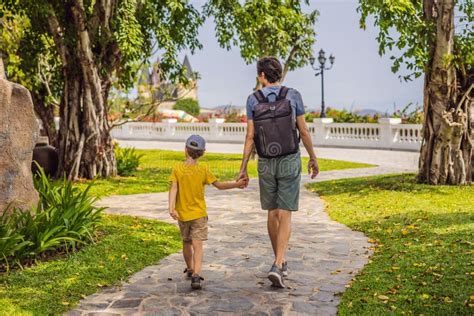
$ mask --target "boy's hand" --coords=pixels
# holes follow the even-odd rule
[[[241,178],[236,181],[236,183],[238,188],[243,189],[247,187],[249,181],[247,180],[249,179]]]
[[[242,180],[246,181],[245,182],[245,187],[247,187],[249,182],[249,178],[248,174],[246,170],[242,171],[241,171],[237,179],[237,183],[238,182]],[[240,189],[240,186],[239,187]]]
[[[177,210],[170,210],[169,213],[171,217],[175,220],[178,220],[178,215],[176,211]]]

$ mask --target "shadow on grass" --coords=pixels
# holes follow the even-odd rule
[[[100,291],[102,287],[116,285],[125,280],[132,274],[149,265],[155,264],[168,255],[177,251],[181,246],[179,232],[175,226],[155,221],[134,218],[127,216],[105,216],[104,230],[106,234],[98,243],[90,245],[64,259],[49,262],[41,263],[34,267],[21,271],[0,275],[0,315],[56,315],[71,309],[84,296]]]
[[[369,177],[353,178],[349,179],[333,180],[321,182],[310,187],[320,195],[338,195],[343,193],[356,194],[381,191],[394,191],[411,193],[416,194],[421,194],[428,193],[435,194],[444,192],[446,188],[450,188],[450,186],[435,186],[416,183],[416,174],[396,174],[392,175]]]
[[[340,315],[427,314],[434,315],[468,315],[470,310],[467,305],[474,303],[471,298],[472,242],[474,238],[474,186],[429,186],[416,183],[414,175],[405,174],[351,179],[323,182],[310,185],[327,203],[327,211],[332,218],[356,230],[364,232],[374,244],[375,253],[348,290],[343,295],[339,310]]]

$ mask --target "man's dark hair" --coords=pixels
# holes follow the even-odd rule
[[[186,148],[187,152],[190,157],[195,160],[199,158],[204,155],[204,150],[199,150],[187,147]]]
[[[265,78],[271,83],[277,82],[277,81],[281,80],[282,76],[282,66],[278,59],[270,56],[271,57],[264,57],[260,59],[257,63],[257,71],[259,76],[262,72],[265,74]]]

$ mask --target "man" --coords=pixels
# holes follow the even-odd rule
[[[318,175],[319,169],[310,134],[304,118],[304,107],[301,95],[297,90],[280,86],[280,81],[282,77],[282,67],[278,59],[271,57],[266,57],[259,60],[257,64],[258,81],[264,88],[249,96],[247,102],[247,131],[239,179],[248,179],[247,166],[254,144],[262,153],[261,144],[255,144],[255,138],[260,143],[259,135],[255,135],[255,124],[254,117],[257,105],[267,102],[273,111],[275,106],[270,105],[281,98],[288,100],[291,106],[293,123],[295,123],[296,146],[293,153],[264,158],[260,155],[258,163],[261,208],[268,211],[267,227],[275,258],[274,262],[268,274],[273,286],[283,288],[285,287],[283,278],[288,275],[288,265],[285,258],[291,232],[291,216],[293,212],[298,210],[300,182],[301,178],[301,162],[298,133],[309,155],[308,171],[313,179]],[[284,135],[293,132],[290,130],[277,132],[275,129],[281,128],[276,123],[270,133]],[[288,144],[276,142],[276,151],[277,155],[283,148],[287,148]],[[275,143],[271,143],[268,152],[272,151],[271,145]],[[262,144],[265,148],[265,138]],[[286,90],[282,96],[282,89]],[[267,152],[264,148],[262,152]]]

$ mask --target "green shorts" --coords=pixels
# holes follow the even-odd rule
[[[258,163],[259,182],[261,207],[265,210],[281,209],[291,211],[297,211],[299,204],[299,198],[301,174],[301,159],[300,152],[277,158],[259,158]]]

